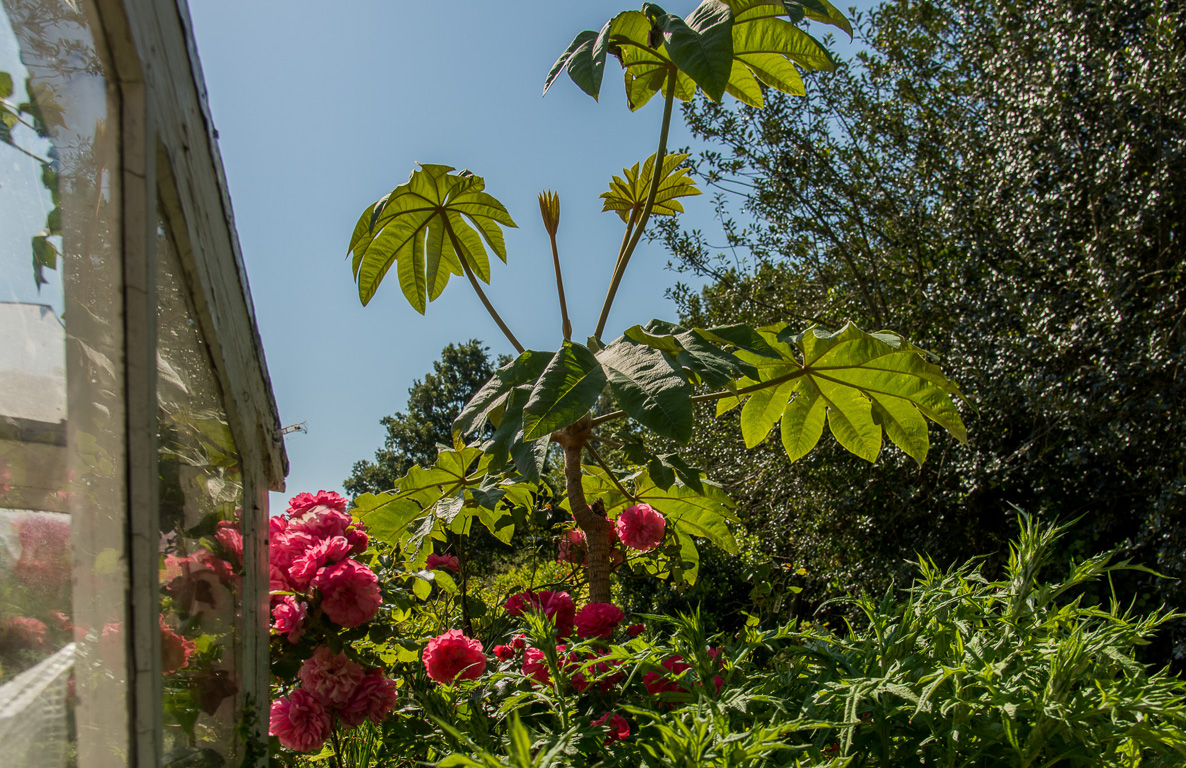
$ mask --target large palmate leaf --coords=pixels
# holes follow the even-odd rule
[[[515,529],[510,508],[531,505],[531,495],[539,488],[535,483],[504,479],[489,473],[490,457],[477,447],[461,445],[457,448],[442,450],[433,466],[427,469],[414,465],[390,493],[360,495],[354,502],[353,515],[364,523],[373,539],[403,548],[406,557],[423,560],[422,544],[427,537],[442,538],[445,532],[466,533],[475,517],[502,541],[508,542]]]
[[[475,393],[454,421],[452,429],[456,436],[466,436],[481,430],[488,421],[498,422],[510,393],[517,386],[534,383],[543,372],[553,355],[547,352],[527,350],[514,360],[501,368]]]
[[[463,275],[466,269],[489,284],[490,266],[486,245],[505,263],[506,251],[501,226],[516,227],[504,206],[485,191],[483,179],[465,171],[454,175],[450,166],[428,164],[412,172],[407,183],[401,185],[364,212],[356,225],[348,251],[362,304],[368,303],[390,268],[395,264],[402,291],[412,306],[423,315],[427,301],[435,300],[445,288],[451,275]]]
[[[613,176],[609,190],[599,196],[604,200],[602,211],[614,211],[625,223],[641,215],[650,189],[655,165],[655,157],[653,153],[643,164],[641,170],[638,163],[623,171],[623,177]],[[672,153],[666,155],[663,162],[658,186],[651,214],[671,216],[684,211],[682,205],[676,198],[702,194],[687,174],[689,170],[681,165],[689,154]]]
[[[627,338],[673,355],[692,383],[722,388],[738,377],[751,377],[756,375],[756,368],[725,351],[724,347],[736,345],[713,333],[702,329],[687,329],[672,323],[655,319],[650,321],[646,326],[633,326],[624,333]]]
[[[784,448],[793,461],[810,451],[821,437],[825,423],[842,447],[872,462],[880,453],[883,432],[902,450],[921,464],[930,448],[926,419],[937,422],[961,441],[966,441],[966,430],[952,399],[961,397],[957,388],[915,348],[893,333],[869,334],[850,324],[834,334],[815,327],[797,335],[781,324],[757,331],[778,355],[778,359],[738,349],[735,354],[756,368],[758,376],[736,381],[738,396],[718,401],[718,414],[742,403],[741,428],[747,448],[762,442],[775,423],[780,423]]]
[[[575,422],[595,405],[607,382],[606,374],[594,354],[585,346],[567,340],[552,358],[536,382],[523,408],[522,417],[523,439],[534,440],[546,437],[556,430]]]
[[[693,429],[692,389],[673,356],[625,337],[620,337],[595,355],[607,375],[610,390],[622,410],[642,425],[663,436],[684,444],[691,438]]]
[[[631,110],[637,110],[674,80],[674,97],[688,102],[699,88],[710,98],[719,102],[726,92],[750,105],[763,106],[762,85],[793,94],[804,93],[799,70],[831,70],[834,65],[821,44],[794,24],[807,17],[852,32],[849,22],[826,0],[705,0],[683,20],[652,3],[644,3],[643,10],[619,13],[598,32],[587,31],[579,33],[549,72],[544,89],[545,93],[565,69],[576,84],[596,99],[599,95],[607,54],[615,55],[624,69],[627,100]]]

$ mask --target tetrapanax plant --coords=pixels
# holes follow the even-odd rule
[[[478,391],[454,423],[454,446],[442,450],[433,468],[413,467],[394,493],[360,496],[356,510],[375,537],[400,545],[413,563],[425,559],[427,538],[468,531],[475,517],[506,542],[515,528],[512,509],[533,503],[547,450],[553,442],[563,449],[567,507],[585,538],[590,602],[610,603],[610,568],[622,559],[613,522],[622,511],[644,504],[666,517],[664,546],[654,547],[647,568],[693,581],[698,560],[692,536],[704,537],[729,551],[737,551],[727,523],[735,521],[726,494],[674,454],[650,452],[642,441],[623,446],[631,466],[612,470],[595,449],[600,425],[627,417],[655,435],[682,444],[692,437],[696,402],[717,401],[717,415],[741,405],[741,430],[748,447],[761,443],[777,422],[787,455],[799,459],[818,443],[826,423],[842,447],[872,462],[878,457],[885,435],[920,464],[929,450],[928,417],[963,441],[966,432],[953,401],[960,393],[920,351],[892,332],[868,333],[850,324],[834,333],[813,326],[800,332],[782,323],[761,327],[686,328],[660,320],[633,326],[607,344],[601,339],[618,286],[651,216],[681,213],[679,197],[700,194],[681,165],[686,156],[666,152],[674,100],[691,100],[699,90],[716,102],[728,93],[749,106],[762,107],[764,87],[802,95],[801,70],[832,69],[828,51],[795,24],[807,17],[852,32],[846,19],[826,0],[705,0],[684,19],[651,4],[616,15],[599,30],[579,33],[548,74],[544,93],[563,72],[596,99],[610,55],[623,66],[628,104],[635,111],[661,92],[664,103],[656,154],[613,177],[603,208],[621,216],[626,227],[594,334],[583,344],[572,341],[555,238],[561,215],[555,193],[540,194],[540,210],[552,243],[565,340],[556,352],[525,350],[488,301],[479,283],[490,281],[488,248],[505,261],[507,255],[500,226],[516,226],[503,205],[485,192],[482,178],[441,165],[422,165],[407,182],[363,212],[348,249],[362,302],[366,304],[393,265],[405,296],[420,313],[441,293],[452,275],[465,275],[519,355]],[[494,431],[479,447],[467,446],[464,439],[488,427]],[[598,409],[606,393],[617,409]]]

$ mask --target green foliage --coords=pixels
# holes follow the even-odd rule
[[[642,214],[653,179],[655,159],[654,154],[643,163],[641,171],[638,163],[622,172],[624,177],[613,176],[609,191],[599,195],[604,200],[602,212],[614,211],[624,222],[637,221]],[[651,215],[673,216],[684,211],[682,205],[676,198],[702,194],[687,173],[687,168],[682,165],[689,155],[672,152],[664,158]]]
[[[405,705],[381,727],[383,750],[376,765],[412,765],[422,761],[443,765],[514,766],[698,766],[891,768],[904,765],[1099,766],[1173,766],[1186,758],[1186,683],[1161,671],[1150,671],[1134,659],[1137,647],[1174,615],[1165,610],[1138,612],[1115,601],[1093,602],[1089,598],[1091,584],[1104,584],[1134,567],[1108,553],[1077,561],[1061,576],[1051,572],[1067,526],[1043,525],[1024,517],[1008,563],[995,575],[978,559],[945,571],[922,558],[914,585],[900,594],[852,599],[860,619],[839,630],[805,624],[762,627],[755,618],[738,632],[710,637],[695,613],[672,619],[645,616],[646,632],[629,640],[620,632],[607,641],[570,639],[557,648],[548,622],[537,614],[484,625],[486,649],[521,630],[542,653],[550,681],[542,686],[525,673],[521,656],[491,663],[480,678],[446,687],[427,685],[420,665],[396,663]],[[624,741],[605,743],[606,730],[590,723],[605,712],[625,717],[630,733]]]
[[[400,286],[409,303],[422,314],[426,311],[426,301],[434,301],[445,288],[451,275],[475,275],[489,284],[490,268],[486,245],[505,262],[507,257],[503,235],[499,226],[517,227],[503,205],[484,191],[484,179],[466,171],[452,176],[453,167],[428,164],[412,172],[408,180],[379,201],[360,217],[350,241],[348,255],[352,254],[352,268],[362,304],[368,304],[392,264],[396,265]]]
[[[427,465],[434,463],[440,444],[451,444],[452,424],[467,401],[490,379],[496,369],[483,344],[475,339],[461,344],[450,344],[443,349],[439,360],[433,363],[433,371],[414,381],[408,392],[407,409],[381,419],[386,435],[383,447],[376,451],[374,461],[355,462],[351,475],[342,485],[353,497],[366,493],[379,493],[392,489],[413,464]]]
[[[977,410],[964,412],[972,439],[965,446],[929,429],[933,460],[922,467],[891,451],[869,468],[826,443],[794,464],[765,445],[746,452],[737,442],[733,415],[700,431],[686,454],[734,495],[743,521],[767,531],[770,551],[808,569],[801,609],[810,612],[831,595],[864,588],[878,592],[908,577],[902,562],[924,551],[945,567],[979,552],[1001,552],[1009,534],[1008,505],[1085,519],[1065,541],[1063,557],[1083,556],[1123,542],[1127,555],[1151,564],[1174,581],[1130,572],[1116,579],[1117,592],[1144,607],[1186,605],[1186,416],[1186,323],[1186,279],[1182,224],[1186,219],[1186,156],[1164,149],[1182,144],[1186,127],[1184,12],[1179,3],[1087,3],[1053,0],[1013,4],[974,0],[887,2],[857,22],[864,54],[808,81],[805,99],[767,93],[766,110],[724,109],[701,99],[684,112],[689,127],[712,146],[694,159],[697,181],[719,193],[724,235],[666,229],[679,261],[713,280],[703,295],[681,294],[685,325],[760,324],[793,318],[834,328],[850,319],[865,328],[892,327],[937,356]],[[1148,650],[1149,658],[1186,660],[1186,632],[1177,620]]]
[[[712,100],[719,102],[727,92],[747,104],[762,106],[762,84],[789,93],[803,93],[803,84],[796,67],[807,70],[832,69],[833,63],[823,47],[795,24],[806,16],[851,32],[847,19],[825,0],[810,0],[804,3],[763,0],[705,0],[685,18],[670,14],[653,3],[645,3],[642,10],[621,12],[603,26],[600,32],[582,31],[554,64],[545,82],[544,94],[564,70],[589,95],[598,99],[608,53],[616,56],[624,69],[628,106],[635,111],[670,84],[675,97],[688,102],[700,88]]]

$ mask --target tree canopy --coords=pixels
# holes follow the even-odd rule
[[[451,444],[451,424],[471,397],[493,374],[496,366],[481,341],[473,339],[459,344],[450,344],[443,349],[439,360],[433,362],[433,372],[415,381],[408,391],[407,412],[399,411],[380,420],[387,432],[383,447],[376,451],[374,461],[362,460],[355,463],[350,477],[342,485],[353,496],[369,493],[378,493],[394,488],[412,465],[430,466],[436,459],[439,444]]]
[[[918,551],[949,563],[1005,545],[1015,504],[1030,512],[1083,520],[1066,549],[1069,556],[1125,543],[1130,557],[1175,578],[1186,577],[1186,277],[1183,273],[1186,191],[1186,14],[1180,3],[1145,0],[1123,3],[1068,0],[906,0],[885,3],[857,21],[859,60],[806,79],[803,99],[768,92],[764,111],[697,100],[683,114],[694,133],[714,146],[694,159],[696,174],[715,190],[725,241],[663,221],[667,242],[684,267],[714,279],[704,292],[678,291],[685,324],[761,323],[788,317],[838,327],[849,319],[865,327],[891,327],[937,355],[972,403],[966,448],[930,426],[937,459],[919,468],[903,454],[887,452],[868,470],[834,447],[823,448],[793,465],[776,449],[747,454],[732,424],[710,432],[693,443],[692,455],[739,500],[738,514],[773,530],[771,547],[806,569],[808,604],[840,589],[883,588]],[[1120,588],[1143,603],[1184,605],[1181,581],[1144,576]],[[1186,634],[1179,625],[1171,656],[1186,657]],[[1154,655],[1168,661],[1172,650],[1161,646]]]

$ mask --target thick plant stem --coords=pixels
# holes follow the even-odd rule
[[[665,156],[675,94],[676,72],[670,71],[667,78],[664,111],[658,147],[652,172],[652,177],[647,198],[633,234],[620,255],[603,305],[594,336],[601,338],[617,291],[629,261],[647,225],[657,194]]]
[[[488,299],[464,257],[461,261],[464,271],[472,286],[490,315],[519,354],[524,353],[524,348],[503,321]]]
[[[580,421],[553,434],[553,440],[561,445],[564,451],[564,470],[567,495],[575,521],[586,537],[587,553],[586,569],[590,593],[590,602],[612,602],[610,583],[611,566],[610,562],[612,526],[606,517],[594,511],[587,502],[583,489],[582,480],[581,459],[584,448],[591,436],[590,419],[586,417]]]

